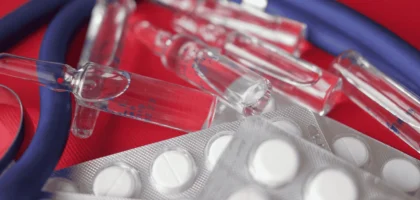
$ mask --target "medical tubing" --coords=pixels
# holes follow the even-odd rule
[[[25,37],[46,23],[56,12],[62,6],[71,0],[37,0],[33,1],[29,1],[25,4],[18,8],[14,11],[3,17],[0,21],[0,52],[4,52]]]
[[[68,137],[71,120],[71,102],[69,93],[56,93],[46,88],[40,87],[41,106],[40,117],[36,133],[26,151],[13,167],[6,171],[0,178],[0,199],[5,200],[11,199],[15,200],[26,199],[34,199],[41,194],[41,189],[53,171],[60,158],[65,146]],[[56,62],[65,62],[65,56],[69,42],[73,35],[87,18],[89,17],[95,2],[94,0],[74,0],[59,12],[48,28],[43,40],[40,52],[39,58]],[[39,70],[47,70],[40,67]]]
[[[346,50],[351,49],[358,51],[382,71],[390,76],[418,95],[420,94],[420,89],[418,85],[420,85],[420,80],[412,79],[408,79],[405,74],[406,74],[389,62],[390,58],[394,60],[394,62],[398,62],[399,59],[392,55],[387,61],[378,53],[377,48],[373,48],[362,43],[360,37],[353,38],[348,36],[347,33],[355,30],[351,29],[347,30],[347,32],[343,32],[339,29],[327,23],[316,15],[311,14],[281,1],[270,1],[266,9],[268,13],[285,16],[297,20],[301,21],[307,24],[309,28],[309,41],[335,55],[339,54]],[[352,45],[345,45],[350,41],[354,41]],[[328,38],[324,33],[330,33]],[[399,66],[406,66],[402,62]],[[330,42],[333,40],[337,41],[334,43]],[[343,47],[347,47],[346,49],[342,49]]]

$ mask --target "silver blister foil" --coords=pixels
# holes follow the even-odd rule
[[[249,117],[242,123],[211,174],[202,192],[196,199],[205,200],[238,199],[244,196],[258,196],[258,199],[306,200],[319,199],[331,200],[335,199],[348,200],[387,199],[416,199],[389,185],[378,177],[360,169],[316,145],[293,134],[288,133],[281,130],[269,121],[260,117]],[[243,192],[244,188],[248,190]]]
[[[213,142],[219,136],[231,135],[233,136],[244,119],[229,123],[223,123],[205,130],[200,131],[152,144],[140,147],[123,152],[89,161],[55,172],[50,179],[66,180],[61,182],[63,183],[51,181],[55,187],[45,187],[44,190],[52,192],[63,191],[71,193],[81,193],[87,195],[105,196],[119,198],[148,199],[152,200],[155,199],[196,199],[203,188],[207,188],[206,183],[209,176],[213,168],[209,163],[209,144]],[[347,134],[353,134],[358,137],[362,137],[377,143],[380,147],[385,145],[374,140],[354,130],[327,118],[318,116],[301,107],[290,105],[283,105],[280,110],[267,113],[260,116],[273,123],[287,121],[286,126],[277,125],[279,132],[285,131],[295,135],[301,140],[314,144],[320,149],[318,150],[320,158],[330,151],[335,138]],[[162,190],[151,177],[151,173],[154,161],[163,153],[170,150],[175,150],[183,155],[185,151],[192,158],[193,162],[191,168],[195,173],[192,179],[188,181],[180,188],[168,190]],[[134,177],[135,188],[128,193],[126,191],[122,193],[118,191],[119,187],[125,187],[114,180],[116,184],[109,193],[94,193],[94,184],[95,180],[104,169],[108,169],[111,167],[116,167],[128,174]],[[392,148],[386,146],[382,153],[378,151],[369,152],[373,157],[392,152],[397,155],[406,155]],[[369,181],[374,182],[380,180],[380,176],[374,171],[362,167],[362,169],[370,172],[378,177]],[[332,158],[356,165],[350,161],[333,156]],[[375,163],[375,160],[369,160],[368,163]],[[307,151],[304,144],[302,151]],[[301,134],[296,134],[296,129]],[[371,154],[375,152],[383,154]],[[219,149],[219,153],[224,151]],[[415,192],[410,194],[415,196]],[[371,148],[380,148],[378,147],[368,147]],[[412,160],[414,158],[406,157]],[[329,156],[333,155],[329,152]]]
[[[325,117],[315,116],[317,121],[320,126],[325,137],[334,154],[346,160],[356,166],[381,178],[393,186],[418,198],[420,197],[420,161],[396,149],[346,126],[331,119]]]
[[[46,187],[43,189],[50,192],[61,191],[73,192],[102,196],[111,196],[124,198],[159,199],[195,199],[203,187],[212,168],[209,164],[209,145],[218,136],[225,133],[232,134],[236,132],[238,125],[244,119],[234,122],[221,124],[202,131],[190,133],[186,135],[159,142],[86,162],[55,172],[49,180],[64,180],[66,181],[52,183],[57,187]],[[191,157],[194,165],[192,168],[195,172],[193,179],[178,189],[164,190],[151,178],[153,163],[162,153],[169,150],[186,151]],[[297,126],[300,131],[303,138],[310,140],[320,146],[329,149],[324,139],[322,139],[322,132],[315,119],[314,114],[298,106],[283,106],[282,110],[264,114],[265,118],[273,120],[273,122],[285,120]],[[123,177],[130,176],[134,177],[130,185],[135,185],[133,190],[122,192],[115,191],[119,187],[126,188],[129,187],[125,185],[108,186],[108,192],[103,192],[104,188],[99,189],[102,191],[94,191],[95,179],[104,179],[101,172],[112,167],[115,173],[124,173]],[[117,184],[119,180],[110,180]],[[291,127],[287,127],[283,130],[286,130]],[[119,168],[116,172],[114,168]]]

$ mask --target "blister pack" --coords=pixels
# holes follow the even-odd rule
[[[202,189],[212,168],[217,162],[219,156],[230,141],[240,122],[240,121],[223,124],[204,130],[119,153],[89,161],[55,172],[45,186],[44,191],[54,192],[59,191],[73,192],[103,196],[145,199],[151,200],[178,199],[186,200],[195,199]],[[324,148],[329,149],[313,114],[305,109],[297,106],[291,106],[278,111],[262,115],[267,119],[271,120],[284,130],[293,133],[309,140]]]
[[[295,135],[301,137],[306,140],[317,145],[326,150],[331,151],[331,149],[322,131],[324,127],[320,127],[316,120],[317,115],[302,107],[296,106],[291,106],[287,107],[283,107],[282,109],[267,113],[261,116],[268,120],[274,125],[280,129]]]
[[[420,161],[402,152],[368,136],[327,117],[316,115],[312,115],[316,119],[316,123],[321,130],[322,135],[314,134],[306,135],[303,137],[325,147],[337,156],[343,158],[356,166],[381,178],[393,186],[402,190],[415,197],[420,198]],[[303,115],[311,115],[302,111],[297,108],[291,110],[287,108],[281,108],[282,111],[269,113],[266,115],[274,119],[286,112],[293,112],[294,116],[289,114],[289,118],[293,118],[295,121],[299,121]],[[277,97],[280,102],[284,102],[285,98]],[[309,127],[306,127],[307,134],[311,132]]]
[[[202,192],[196,199],[205,200],[241,200],[245,199],[262,200],[278,199],[285,200],[361,200],[409,199],[416,199],[392,187],[376,176],[362,170],[348,162],[335,156],[316,145],[294,134],[283,131],[262,117],[254,116],[244,120],[219,159],[208,179]]]
[[[356,166],[381,178],[391,185],[420,199],[420,161],[402,152],[350,128],[326,117],[315,116],[318,123],[333,153],[338,156],[348,161]]]

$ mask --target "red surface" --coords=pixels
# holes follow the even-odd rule
[[[119,152],[180,135],[184,133],[154,125],[102,113],[92,138],[83,140],[70,135],[66,149],[59,164],[58,169],[96,158]],[[387,1],[383,2],[358,0],[342,0],[342,2],[388,28],[420,50],[420,26],[418,26],[420,19],[420,13],[416,10],[415,1]],[[401,141],[389,131],[348,100],[346,100],[332,110],[329,116],[357,130],[419,158],[420,156]],[[121,69],[183,85],[193,87],[164,69],[159,59],[152,54],[137,42],[134,35],[129,32],[126,39],[124,52],[122,58]],[[25,122],[26,130],[23,150],[29,143],[33,135],[38,121],[39,109],[39,101],[38,86],[0,75],[0,84],[4,84],[15,90],[22,99],[27,114]],[[168,20],[170,16],[169,11],[148,3],[142,3],[138,7],[135,15],[130,18],[131,22],[140,19],[147,19],[159,26],[165,28],[169,27]],[[46,27],[43,27],[26,38],[8,52],[28,57],[37,58],[40,45]],[[303,58],[325,68],[329,65],[333,57],[316,48],[312,47],[303,53]],[[68,57],[68,64],[76,65],[84,39],[86,28],[80,32],[72,43]],[[25,2],[20,0],[2,2],[0,6],[0,16],[3,16]]]

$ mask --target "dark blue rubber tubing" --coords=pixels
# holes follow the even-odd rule
[[[0,52],[3,52],[8,49],[14,45],[26,36],[36,30],[50,20],[50,16],[51,17],[66,3],[71,0],[35,0],[33,1],[29,1],[25,4],[15,10],[7,15],[0,19]]]
[[[0,200],[32,200],[36,199],[42,194],[41,189],[53,171],[59,160],[63,151],[68,137],[71,121],[71,101],[69,93],[57,93],[42,87],[40,88],[41,106],[40,117],[36,133],[30,145],[23,155],[16,163],[13,167],[6,171],[0,178]],[[64,63],[68,45],[73,35],[84,21],[88,19],[95,2],[94,0],[74,0],[65,6],[55,17],[48,28],[43,40],[40,52],[39,59],[57,62]],[[56,73],[57,77],[61,76],[60,70],[56,69]],[[39,66],[37,70],[46,70]]]

